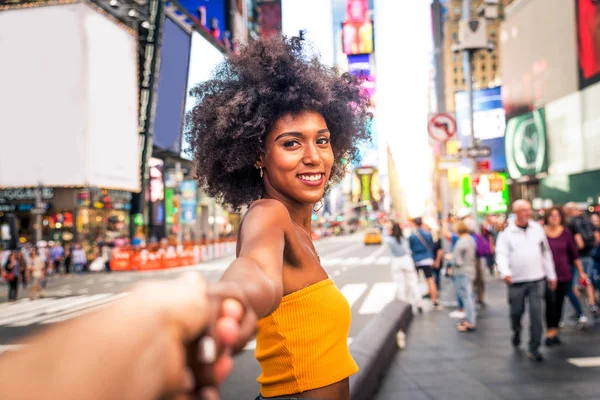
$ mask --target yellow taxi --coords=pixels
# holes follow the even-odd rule
[[[372,244],[376,245],[380,245],[382,242],[382,238],[380,230],[375,228],[370,228],[366,230],[364,238],[364,244],[366,245],[370,245]]]

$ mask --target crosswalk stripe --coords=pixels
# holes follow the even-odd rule
[[[128,295],[128,293],[124,292],[103,300],[89,307],[82,309],[78,311],[74,310],[69,310],[64,313],[63,314],[41,322],[43,324],[47,324],[60,322],[77,317],[90,312],[95,311],[114,302],[115,301]]]
[[[369,256],[365,257],[350,257],[346,258],[342,257],[330,258],[324,258],[321,263],[323,267],[330,267],[340,265],[346,266],[355,265],[387,265],[391,262],[391,257],[387,256],[380,256],[378,257]]]
[[[341,262],[345,259],[342,258],[324,258],[321,263],[323,267],[327,267],[339,264]]]
[[[27,312],[36,310],[47,306],[47,304],[57,300],[54,298],[45,298],[34,301],[28,299],[24,299],[27,301],[16,303],[6,311],[0,312],[0,324],[2,323],[3,319]]]
[[[364,283],[355,283],[353,284],[347,284],[342,287],[341,292],[346,298],[351,308],[366,290],[368,285]]]
[[[387,256],[381,256],[383,257],[379,257],[375,263],[377,265],[385,265],[390,264],[391,260],[391,257]]]
[[[359,310],[359,314],[363,315],[366,314],[374,314],[378,313],[389,303],[396,297],[396,284],[392,282],[378,282],[373,285]]]
[[[359,263],[360,261],[360,257],[349,257],[342,262],[341,265],[354,265]]]
[[[581,358],[571,358],[567,359],[568,362],[573,365],[580,368],[585,368],[600,367],[600,357],[583,357]]]
[[[361,265],[370,265],[375,263],[376,259],[375,257],[364,257],[360,262]]]
[[[42,322],[50,318],[52,318],[92,307],[99,304],[106,302],[104,299],[114,296],[112,293],[102,294],[94,295],[77,300],[74,305],[73,303],[52,307],[46,310],[43,314],[32,317],[10,324],[11,327],[17,327],[26,326]]]

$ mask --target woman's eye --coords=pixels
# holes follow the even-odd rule
[[[330,143],[330,139],[328,138],[321,138],[317,140],[317,144],[321,145],[325,145]]]
[[[286,147],[288,148],[295,147],[297,145],[299,145],[299,142],[295,140],[290,140],[292,141],[288,141],[283,144],[285,148]]]

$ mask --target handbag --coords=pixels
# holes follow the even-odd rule
[[[13,272],[3,271],[2,276],[3,279],[8,282],[13,280],[15,276]]]

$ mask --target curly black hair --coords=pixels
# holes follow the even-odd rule
[[[324,117],[331,135],[331,144],[335,160],[332,170],[330,183],[338,182],[343,176],[347,164],[359,158],[358,142],[370,139],[369,121],[371,117],[368,96],[360,84],[361,78],[345,73],[340,75],[336,69],[325,66],[315,57],[307,55],[302,37],[279,37],[254,41],[241,49],[239,54],[231,56],[217,67],[211,80],[197,85],[190,92],[196,99],[196,104],[186,117],[186,134],[194,157],[196,174],[200,185],[207,194],[221,202],[237,208],[260,198],[263,192],[263,184],[255,165],[263,148],[263,141],[279,117],[289,114],[293,115],[305,111],[316,111]]]

